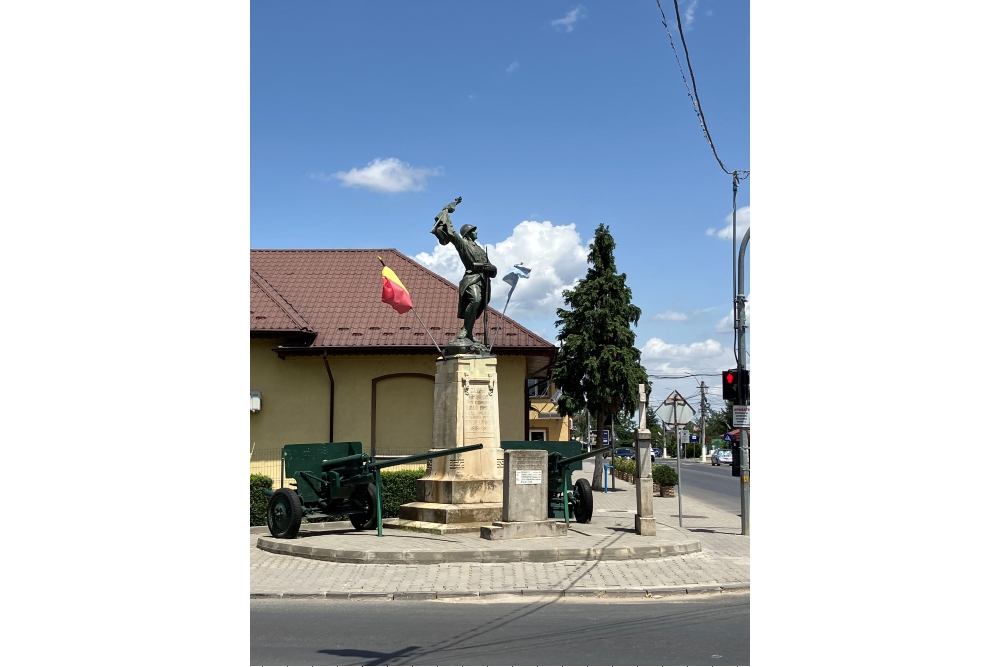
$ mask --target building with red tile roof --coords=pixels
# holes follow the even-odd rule
[[[377,442],[377,454],[412,453],[429,449],[433,409],[433,383],[438,353],[431,335],[442,348],[463,326],[457,315],[458,287],[395,249],[370,250],[251,250],[250,255],[251,390],[260,394],[259,410],[251,413],[252,470],[272,473],[281,445],[299,442],[362,441],[367,451]],[[533,417],[527,379],[548,377],[558,348],[507,316],[498,330],[501,313],[490,307],[488,324],[497,357],[501,440],[527,440]],[[415,309],[401,315],[381,301],[382,285],[380,256],[396,274],[409,292]],[[483,339],[483,319],[478,319],[475,338]]]

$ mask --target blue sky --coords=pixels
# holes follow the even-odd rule
[[[423,3],[347,2],[252,3],[251,8],[251,248],[349,248],[394,247],[453,280],[459,267],[453,248],[439,246],[429,231],[435,214],[457,195],[464,197],[454,222],[475,224],[496,265],[522,260],[535,272],[514,294],[509,314],[552,341],[560,291],[585,273],[586,244],[599,224],[608,224],[617,244],[616,257],[643,315],[635,332],[649,372],[713,372],[732,366],[732,331],[722,320],[731,312],[731,241],[717,234],[730,223],[732,179],[721,170],[702,135],[654,0],[641,2],[431,2]],[[719,155],[729,168],[749,169],[749,2],[689,1],[681,3],[682,21],[702,104]],[[671,388],[694,394],[694,380],[658,380],[653,399],[662,399]],[[749,225],[750,179],[740,188],[738,223]],[[663,5],[682,59],[671,1]],[[709,386],[721,384],[716,376],[705,378]],[[491,305],[503,308],[501,295]]]

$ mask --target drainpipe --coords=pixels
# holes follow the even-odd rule
[[[333,442],[334,424],[334,408],[335,384],[327,358],[327,353],[324,349],[323,356],[324,362],[330,383],[329,423],[329,438],[328,442]]]

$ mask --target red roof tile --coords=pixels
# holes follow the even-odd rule
[[[456,336],[463,323],[457,317],[458,287],[394,249],[370,250],[251,250],[251,332],[275,331],[274,323],[299,325],[296,330],[317,332],[311,348],[381,348],[412,347],[436,349],[412,311],[401,315],[380,300],[382,287],[380,255],[409,290],[415,309],[441,346]],[[509,353],[526,348],[525,352],[553,354],[556,346],[509,318],[505,318],[494,350]],[[500,312],[490,307],[489,322],[491,338],[500,319]],[[481,339],[483,322],[479,318],[475,337]],[[258,307],[266,319],[255,325]],[[269,288],[276,292],[273,296],[265,292]]]
[[[311,326],[295,310],[258,272],[251,268],[250,274],[250,331],[297,331],[312,332]]]

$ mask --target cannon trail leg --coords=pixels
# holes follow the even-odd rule
[[[570,474],[568,470],[564,470],[562,477],[563,510],[565,523],[569,525],[569,500],[567,480],[568,475]]]
[[[376,468],[375,475],[376,499],[377,535],[380,537],[382,536],[382,513],[381,490],[381,470]]]

